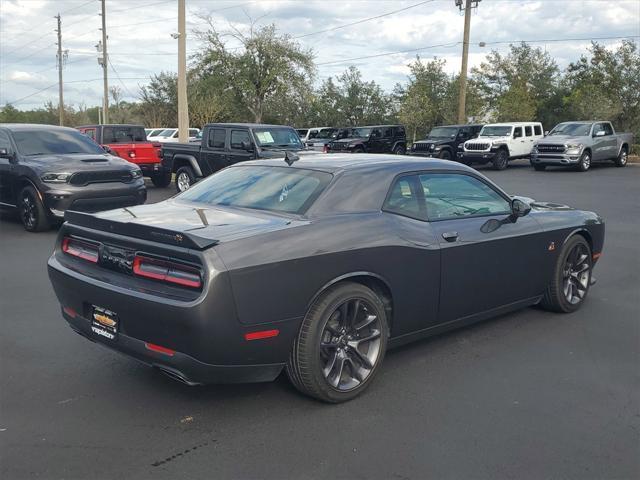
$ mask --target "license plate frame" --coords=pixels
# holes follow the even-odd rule
[[[112,311],[103,307],[93,305],[91,313],[91,330],[93,334],[109,341],[113,342],[117,341],[119,321],[118,320],[118,315]]]

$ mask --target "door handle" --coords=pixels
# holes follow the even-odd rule
[[[448,242],[453,242],[457,240],[458,238],[458,232],[453,231],[451,232],[446,232],[442,234],[443,239],[444,239]]]

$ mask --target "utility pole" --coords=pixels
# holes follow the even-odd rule
[[[103,86],[104,90],[103,95],[103,122],[104,124],[108,123],[108,110],[109,106],[108,93],[108,63],[107,44],[106,21],[106,9],[105,0],[101,0],[102,34],[101,48],[102,54],[102,58],[98,60],[103,69]]]
[[[462,10],[462,3],[465,2],[464,9],[464,23],[463,46],[461,71],[459,79],[460,87],[459,94],[458,117],[458,123],[462,124],[466,123],[466,92],[467,80],[468,58],[469,43],[470,31],[471,11],[472,8],[477,8],[478,4],[481,0],[455,0],[455,4]]]
[[[178,31],[177,35],[178,39],[178,79],[177,83],[178,95],[178,116],[179,142],[188,142],[189,123],[188,110],[187,90],[186,67],[186,32],[185,9],[185,0],[178,0]]]
[[[57,47],[58,47],[57,54],[58,71],[59,87],[59,125],[62,126],[64,125],[64,109],[63,86],[63,76],[62,71],[63,67],[63,63],[67,56],[67,50],[63,54],[62,47],[62,43],[61,20],[60,14],[59,14],[53,18],[57,18],[57,40],[58,38]]]

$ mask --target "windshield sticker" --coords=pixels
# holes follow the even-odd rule
[[[282,189],[279,199],[279,201],[280,203],[284,201],[288,197],[289,191],[288,186],[285,184]]]
[[[261,144],[272,143],[274,143],[274,140],[270,132],[266,131],[267,132],[256,132],[256,135],[258,139]]]

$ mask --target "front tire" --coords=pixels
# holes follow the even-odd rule
[[[181,193],[187,190],[190,186],[194,184],[196,180],[195,175],[192,168],[188,166],[181,166],[176,172],[176,176],[175,183],[177,192]]]
[[[628,158],[628,154],[627,149],[623,147],[620,152],[619,156],[616,158],[615,162],[615,166],[618,167],[625,167],[627,163]]]
[[[448,150],[444,150],[440,153],[439,158],[446,160],[451,160],[452,158],[451,152]]]
[[[507,168],[508,162],[508,154],[506,150],[500,149],[492,162],[492,166],[494,170],[503,170]]]
[[[590,153],[588,152],[584,152],[580,158],[579,162],[577,166],[577,170],[581,172],[585,172],[588,171],[591,165],[591,160]]]
[[[400,145],[399,145],[395,147],[393,151],[393,154],[398,155],[403,155],[406,153],[406,149],[404,146]]]
[[[574,235],[564,245],[558,257],[552,280],[545,293],[541,304],[543,308],[554,312],[569,313],[576,311],[581,306],[589,291],[592,271],[592,253],[588,242],[580,235]]]
[[[19,198],[19,210],[20,218],[25,229],[30,232],[39,232],[47,230],[52,226],[46,210],[40,198],[40,196],[34,187],[28,185],[20,191]]]
[[[358,283],[344,282],[330,289],[319,297],[313,304],[304,319],[290,355],[286,368],[289,379],[298,390],[307,395],[329,403],[338,403],[350,400],[361,394],[370,384],[378,371],[385,355],[388,338],[388,327],[384,305],[381,300],[372,290]]]

